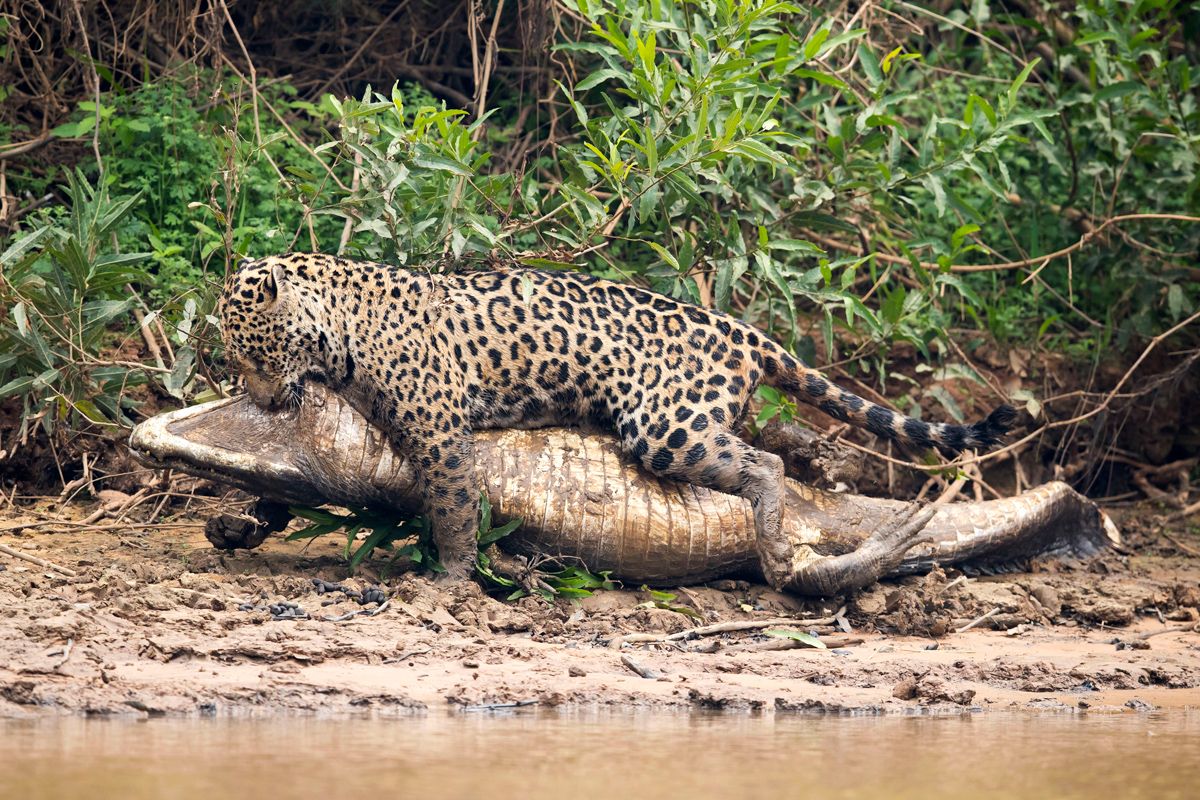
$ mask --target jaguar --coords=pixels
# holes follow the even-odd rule
[[[624,453],[653,474],[745,498],[753,509],[757,554],[767,581],[779,588],[792,573],[793,550],[782,530],[783,460],[755,448],[736,435],[759,385],[772,386],[836,419],[921,451],[935,448],[947,455],[994,446],[1011,426],[1016,412],[1002,404],[981,421],[967,425],[932,423],[901,415],[841,388],[754,327],[731,316],[636,287],[568,271],[541,271],[517,265],[453,272],[410,269],[319,254],[294,253],[244,261],[227,278],[219,304],[227,356],[257,406],[272,409],[299,403],[305,380],[323,381],[386,434],[392,445],[413,464],[439,556],[450,580],[472,575],[476,556],[479,494],[473,463],[473,432],[489,428],[529,428],[566,424],[596,424],[616,433]]]

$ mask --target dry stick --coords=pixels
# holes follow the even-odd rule
[[[60,658],[56,663],[52,665],[51,669],[56,671],[64,665],[69,659],[75,643],[74,638],[69,638],[68,641],[62,650]]]
[[[75,16],[80,28],[80,34],[83,40],[84,49],[90,69],[94,93],[94,120],[92,140],[92,146],[99,170],[103,174],[103,163],[100,152],[98,141],[101,127],[101,113],[100,80],[90,49],[90,42],[82,16],[79,0],[73,0],[72,5]]]
[[[283,116],[277,111],[272,103],[263,98],[262,102],[267,109],[284,128],[294,141],[312,157],[326,172],[339,188],[344,191],[348,188],[341,181],[333,170],[295,131]]]
[[[52,528],[59,526],[66,528],[88,527],[94,532],[117,530],[193,528],[204,528],[206,523],[199,522],[167,522],[145,523],[127,523],[100,525],[94,525],[85,521],[61,520],[42,520],[31,522],[9,523],[0,526],[0,533],[16,531],[32,528]]]
[[[1074,243],[1051,253],[1019,260],[977,265],[951,265],[950,270],[954,272],[976,272],[999,271],[1032,266],[1050,260],[1065,256],[1082,248],[1109,225],[1124,221],[1151,219],[1200,223],[1200,216],[1173,214],[1146,213],[1118,215],[1105,220]],[[810,238],[828,246],[855,252],[856,248],[838,240],[810,233]],[[873,255],[882,262],[904,265],[912,264],[910,259],[876,251]],[[941,270],[940,266],[934,262],[917,262],[923,268],[930,270]]]
[[[732,621],[712,624],[669,634],[632,633],[612,640],[608,646],[617,648],[627,643],[665,642],[696,639],[705,636],[782,626],[831,626],[836,624],[838,616],[846,611],[844,605],[834,615],[822,618],[803,620],[780,618],[765,620]]]
[[[624,665],[639,676],[646,679],[658,679],[659,673],[645,666],[638,663],[626,654],[621,654],[621,660]]]
[[[995,607],[986,613],[976,618],[965,625],[956,629],[955,633],[962,633],[975,627],[1000,612],[1000,607]]]
[[[63,567],[45,559],[22,552],[0,542],[0,552],[29,562],[44,568],[53,570],[69,577],[77,577],[78,573],[68,568]]]
[[[1200,502],[1196,502],[1172,514],[1168,515],[1166,519],[1169,521],[1173,521],[1184,518],[1193,514],[1200,513]],[[1200,553],[1196,553],[1195,551],[1190,550],[1188,551],[1200,556]]]
[[[1200,551],[1180,541],[1170,534],[1164,531],[1162,534],[1175,548],[1194,557],[1200,557]],[[1193,512],[1200,511],[1200,502],[1182,510],[1168,519],[1178,516],[1183,516],[1189,513],[1189,508]]]
[[[344,64],[317,89],[313,96],[319,98],[360,58],[370,44],[378,35],[395,17],[398,13],[409,5],[409,0],[403,0],[376,26],[357,49]]]
[[[340,238],[337,252],[339,255],[343,253],[353,233],[354,221],[353,217],[347,215]],[[354,156],[354,166],[350,188],[351,193],[357,192],[360,186],[362,158],[361,152],[356,150]]]
[[[1177,632],[1200,632],[1200,623],[1192,623],[1184,625],[1173,626],[1140,634],[1133,638],[1136,640],[1145,640],[1158,635]]]
[[[27,153],[44,145],[56,138],[52,133],[46,132],[37,138],[26,142],[14,145],[6,149],[0,150],[0,160],[4,160]]]
[[[496,36],[499,22],[504,6],[504,0],[499,0],[487,41],[485,45],[483,63],[480,63],[476,46],[477,26],[476,16],[471,12],[476,6],[475,1],[468,4],[468,12],[471,16],[468,27],[468,33],[472,46],[472,59],[476,90],[473,106],[476,120],[481,119],[486,109],[486,101],[496,47]],[[450,214],[457,210],[467,180],[466,176],[458,176],[452,191],[447,218],[447,228],[443,229],[442,234],[445,239],[445,251],[449,251],[451,244],[449,227]],[[478,125],[471,135],[472,141],[479,141],[484,132],[483,125]]]
[[[1153,337],[1136,361],[1129,367],[1113,389],[1106,393],[1101,403],[1089,411],[1066,420],[1051,422],[1040,427],[1013,443],[985,454],[952,460],[946,464],[934,466],[891,457],[857,444],[847,439],[839,439],[838,443],[850,447],[874,458],[898,465],[924,471],[941,471],[947,468],[985,462],[1008,454],[1042,435],[1047,431],[1076,424],[1105,411],[1131,376],[1142,363],[1162,341],[1191,324],[1200,318],[1200,311],[1198,311],[1166,331]]]
[[[818,648],[802,641],[788,638],[779,638],[779,639],[758,643],[749,644],[739,650],[764,651],[775,651],[795,649],[807,649],[819,652],[822,648]],[[865,641],[862,637],[850,636],[831,636],[819,638],[821,642],[826,645],[826,649],[836,649],[861,644]]]
[[[226,0],[219,0],[225,17],[247,63],[250,75],[249,81],[252,97],[252,109],[256,140],[256,144],[281,179],[285,176],[267,151],[262,146],[262,137],[259,112],[259,97],[257,85],[257,71],[230,13]],[[225,59],[232,67],[232,63]]]

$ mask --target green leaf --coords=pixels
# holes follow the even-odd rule
[[[480,491],[480,521],[478,527],[479,533],[484,534],[491,530],[492,516],[492,507],[490,501],[485,492]]]
[[[28,251],[37,246],[51,229],[51,225],[43,225],[19,238],[8,247],[0,257],[0,266],[7,270],[17,264]]]
[[[12,380],[0,387],[0,401],[14,395],[23,395],[32,390],[35,376],[25,375],[16,378]]]
[[[459,162],[440,156],[429,154],[413,156],[413,164],[428,169],[447,172],[464,177],[470,177],[473,173]]]
[[[479,537],[479,545],[481,548],[489,546],[509,535],[519,528],[523,522],[523,518],[515,518],[500,526],[492,529],[485,535]]]
[[[814,58],[820,51],[823,44],[831,34],[829,28],[822,28],[813,35],[804,46],[804,58],[806,61]]]
[[[883,81],[884,77],[878,59],[867,43],[859,43],[857,50],[859,61],[868,80],[872,88],[878,87]]]
[[[973,223],[969,223],[961,226],[954,231],[951,238],[952,248],[956,252],[960,250],[963,242],[966,237],[981,230],[979,225]]]
[[[289,512],[294,516],[316,522],[330,524],[342,524],[348,518],[336,515],[324,510],[310,507],[298,506],[289,506]]]
[[[676,271],[680,271],[680,266],[677,258],[662,246],[655,242],[647,241],[646,243],[668,264]]]
[[[885,295],[880,311],[884,319],[888,322],[894,325],[899,321],[903,313],[904,304],[906,297],[906,288],[901,284],[893,291]]]
[[[585,91],[607,80],[616,79],[625,86],[629,86],[629,79],[627,74],[615,69],[606,68],[597,70],[586,77],[574,86],[574,90],[580,92]]]
[[[859,28],[846,31],[830,38],[825,42],[821,51],[822,53],[831,51],[842,44],[848,43],[864,36],[868,31],[864,28]]]
[[[946,210],[946,193],[940,177],[935,173],[930,173],[921,178],[921,183],[929,189],[934,198],[936,212],[939,218],[944,217]]]
[[[1021,87],[1026,81],[1033,70],[1040,62],[1040,58],[1035,58],[1025,65],[1025,66],[1007,89],[1008,106],[1009,110],[1015,108],[1017,95]],[[1078,39],[1076,43],[1078,46]]]
[[[818,649],[827,649],[827,646],[817,637],[805,632],[779,629],[772,629],[764,631],[766,635],[781,638],[789,639],[800,642],[810,647]]]
[[[1098,102],[1104,102],[1109,101],[1135,93],[1143,89],[1143,84],[1136,81],[1121,81],[1101,87],[1095,94],[1095,100]]]
[[[388,525],[373,529],[371,534],[358,546],[351,558],[349,564],[350,571],[354,572],[359,564],[377,548],[387,543],[397,530],[397,525]]]
[[[805,68],[795,69],[794,74],[799,77],[808,78],[822,84],[844,90],[848,88],[847,84],[839,78],[829,74],[815,70]]]

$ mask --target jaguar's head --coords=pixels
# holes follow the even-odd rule
[[[296,271],[290,256],[275,256],[254,261],[244,260],[226,282],[219,305],[227,356],[234,367],[245,379],[248,392],[254,403],[262,408],[271,409],[298,404],[306,377],[325,379],[330,337],[326,327],[325,303],[307,275]]]

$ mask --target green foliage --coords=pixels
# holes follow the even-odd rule
[[[360,507],[350,509],[348,514],[336,514],[323,509],[293,506],[288,509],[295,516],[309,520],[312,524],[289,535],[287,541],[312,539],[345,529],[346,535],[345,556],[351,573],[377,548],[393,554],[383,572],[385,577],[398,559],[405,558],[424,569],[439,573],[446,571],[438,561],[428,522],[424,517],[400,520],[391,515]],[[410,539],[416,539],[398,548],[395,544]]]
[[[289,509],[294,516],[309,520],[312,524],[289,535],[287,541],[306,540],[345,530],[346,536],[345,556],[351,573],[377,549],[393,554],[382,571],[384,578],[399,559],[406,558],[419,568],[438,573],[446,571],[440,564],[427,517],[398,520],[392,515],[365,508],[350,508],[346,514],[337,514],[323,509],[294,506]],[[545,599],[586,597],[596,590],[611,589],[615,586],[606,573],[594,574],[581,565],[554,565],[540,567],[532,573],[536,581],[532,591]],[[476,571],[493,588],[508,591],[508,600],[518,599],[527,593],[513,578],[497,571],[489,549],[520,526],[522,519],[513,519],[499,526],[493,526],[492,507],[485,494],[481,492]]]
[[[0,318],[0,401],[15,396],[21,401],[19,440],[24,441],[35,423],[50,435],[58,423],[130,424],[126,412],[132,404],[126,390],[146,381],[141,365],[107,360],[101,354],[115,343],[109,325],[131,310],[135,302],[124,287],[131,283],[149,283],[150,277],[136,266],[147,259],[146,253],[121,253],[112,251],[112,236],[138,203],[139,195],[113,199],[105,186],[92,186],[81,172],[68,174],[68,205],[64,214],[45,220],[13,242],[0,257],[5,315]]]
[[[675,603],[678,596],[674,593],[653,589],[645,584],[639,589],[650,596],[649,600],[641,604],[640,607],[661,609],[671,611],[698,620],[703,617],[693,608]]]
[[[503,176],[484,177],[479,174],[489,155],[480,150],[477,139],[483,119],[465,124],[466,112],[435,106],[428,95],[408,87],[405,91],[414,98],[406,109],[405,94],[396,86],[387,98],[368,89],[362,100],[328,98],[340,117],[340,140],[336,145],[341,156],[360,165],[361,182],[357,190],[345,194],[335,212],[354,221],[354,249],[364,257],[396,263],[420,263],[449,253],[456,257],[487,251],[497,243],[498,221],[491,207],[508,195],[511,181]]]
[[[166,391],[185,402],[197,398],[195,375],[220,345],[211,307],[221,277],[238,258],[298,249],[338,251],[426,269],[503,257],[546,269],[580,269],[728,311],[763,327],[808,362],[835,362],[863,381],[886,382],[888,354],[903,344],[938,372],[928,389],[913,380],[898,405],[915,414],[934,401],[954,419],[973,415],[942,383],[979,377],[946,356],[951,338],[968,352],[990,340],[1092,360],[1100,349],[1126,351],[1200,307],[1200,226],[1180,221],[1200,209],[1200,115],[1193,40],[1198,14],[1184,4],[1090,0],[1074,4],[967,4],[942,13],[907,3],[890,11],[922,26],[919,34],[890,16],[863,12],[847,20],[844,7],[761,0],[577,0],[555,46],[553,93],[532,116],[520,113],[528,98],[494,93],[484,120],[453,110],[413,83],[352,98],[300,98],[285,81],[260,77],[257,103],[237,74],[181,70],[88,100],[54,133],[98,141],[103,164],[83,162],[97,193],[136,198],[92,248],[91,264],[119,253],[147,253],[127,279],[150,299],[176,345],[176,361],[154,370]],[[131,401],[123,389],[146,375],[98,356],[134,331],[128,295],[55,273],[73,256],[58,245],[73,220],[77,178],[53,164],[36,170],[13,158],[5,163],[10,194],[23,198],[58,191],[65,203],[22,220],[6,241],[0,377],[7,393],[23,397],[26,422],[86,418],[124,424]],[[55,308],[69,296],[110,304],[60,330]],[[765,392],[757,424],[795,413],[791,399]],[[517,138],[538,142],[524,161],[507,156]],[[1099,229],[1112,216],[1151,213],[1178,219],[1131,219]],[[1022,265],[972,274],[962,268],[1007,261]],[[1042,411],[1031,390],[1018,390],[1030,411]],[[1036,256],[1068,248],[1071,255],[1042,262]]]
[[[784,423],[791,423],[798,417],[798,405],[789,396],[772,386],[763,385],[758,388],[756,395],[761,404],[759,413],[753,422],[753,429],[756,431],[760,430],[777,417]]]

